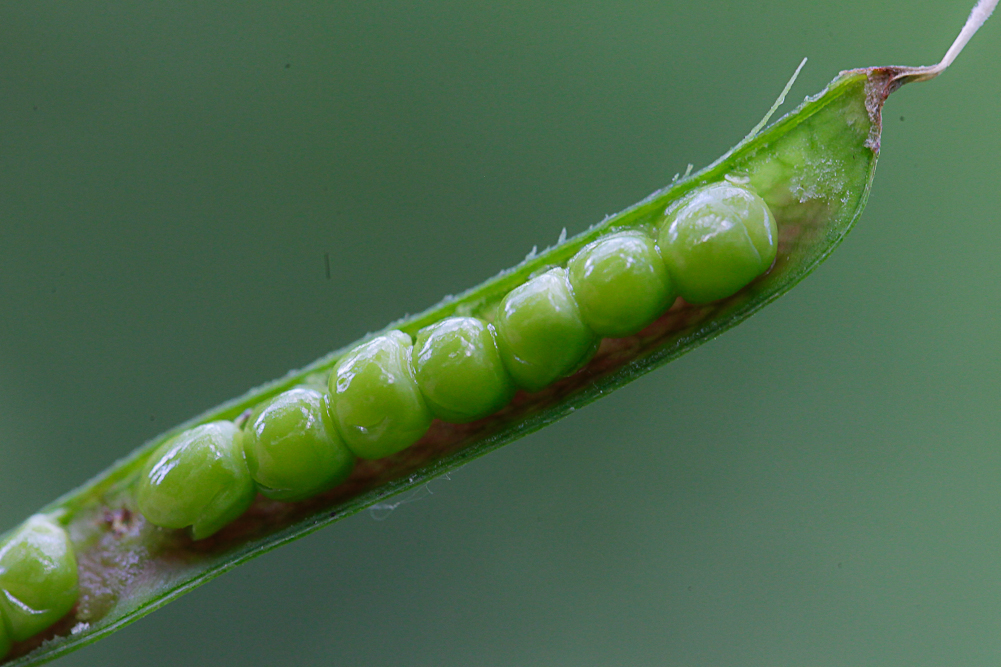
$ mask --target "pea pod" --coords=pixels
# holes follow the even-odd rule
[[[558,419],[608,392],[675,358],[737,324],[794,286],[837,246],[858,219],[868,196],[879,152],[881,107],[890,93],[906,81],[927,79],[942,69],[876,68],[842,72],[826,89],[765,130],[755,131],[711,166],[677,182],[581,234],[452,299],[327,356],[304,369],[222,405],[154,439],[93,480],[47,506],[42,512],[65,527],[72,540],[81,577],[75,608],[52,626],[29,638],[17,638],[8,656],[17,665],[55,658],[110,633],[244,561],[416,485]],[[187,531],[155,528],[138,511],[133,490],[157,449],[190,428],[214,422],[231,422],[277,396],[300,386],[323,389],[341,360],[361,345],[397,330],[413,338],[447,318],[473,316],[497,322],[507,297],[537,277],[558,274],[583,248],[613,235],[657,228],[664,216],[699,187],[728,182],[752,188],[767,204],[776,224],[777,251],[770,271],[731,296],[714,301],[697,297],[679,303],[649,324],[644,321],[628,329],[635,332],[605,341],[574,375],[550,382],[524,382],[533,393],[521,392],[506,407],[462,426],[436,421],[417,443],[381,460],[359,460],[348,480],[314,496],[291,503],[259,496],[247,512],[203,539],[195,540]],[[575,351],[562,361],[561,372],[591,354],[583,334]]]

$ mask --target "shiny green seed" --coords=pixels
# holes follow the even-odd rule
[[[245,462],[240,432],[231,422],[220,421],[201,425],[180,434],[160,446],[148,460],[139,478],[135,493],[136,502],[143,515],[154,525],[174,529],[190,527],[195,540],[208,537],[241,515],[252,503],[257,491]]]
[[[295,388],[279,395],[259,406],[250,417],[244,431],[243,445],[250,474],[260,487],[262,493],[270,498],[287,501],[301,500],[322,492],[345,480],[351,474],[355,457],[343,442],[333,426],[324,395],[310,388]]]
[[[708,303],[732,295],[770,268],[776,257],[777,245],[777,229],[775,219],[764,201],[751,190],[727,182],[706,186],[695,191],[667,210],[660,226],[658,241],[661,253],[680,295],[687,301],[694,304]]]
[[[75,605],[78,595],[78,571],[73,546],[65,530],[44,516],[36,515],[27,520],[0,548],[0,612],[6,621],[9,636],[0,640],[0,654],[7,652],[2,645],[11,641],[22,641],[45,629],[66,615]]]
[[[570,290],[565,270],[557,268],[530,280],[512,291],[502,301],[496,323],[499,350],[505,365],[517,384],[530,391],[537,391],[578,368],[593,352],[600,340],[584,322],[577,304]]]
[[[359,458],[378,459],[401,451],[420,439],[428,429],[433,418],[418,387],[411,364],[412,347],[409,336],[397,330],[369,341],[349,352],[339,363],[329,380],[331,396],[331,415],[338,430],[347,445]]]
[[[635,334],[652,322],[668,308],[675,297],[670,277],[652,239],[639,231],[628,231],[609,235],[590,244],[575,255],[568,264],[568,277],[584,321],[596,334],[605,337],[620,337]]]
[[[428,405],[437,417],[447,422],[464,423],[484,417],[500,409],[510,400],[514,392],[514,384],[501,359],[492,327],[477,319],[469,317],[450,317],[421,330],[417,336],[414,354],[414,365],[417,382]]]

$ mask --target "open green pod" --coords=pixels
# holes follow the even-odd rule
[[[360,461],[347,481],[317,496],[297,502],[282,502],[258,496],[247,512],[205,540],[193,541],[186,532],[151,526],[138,511],[133,498],[134,483],[155,450],[183,430],[216,420],[231,420],[284,391],[299,385],[322,388],[339,359],[358,344],[351,344],[294,373],[211,410],[155,438],[93,480],[52,503],[42,511],[66,528],[75,549],[80,574],[79,599],[68,615],[47,630],[14,645],[6,660],[22,666],[52,659],[101,638],[247,560],[343,518],[399,492],[415,486],[561,418],[735,326],[797,284],[834,250],[858,219],[866,203],[880,150],[881,108],[888,95],[917,70],[901,68],[872,68],[841,73],[826,89],[765,130],[754,132],[714,164],[657,192],[636,205],[456,297],[388,327],[414,336],[423,328],[452,315],[474,315],[491,321],[500,302],[511,290],[553,266],[563,266],[582,247],[608,233],[652,226],[670,205],[704,184],[727,181],[750,184],[767,202],[777,221],[779,242],[776,260],[770,271],[730,298],[697,306],[680,301],[640,333],[628,337],[603,340],[597,353],[577,372],[534,393],[519,392],[508,406],[485,418],[459,426],[438,421],[416,445],[385,459]]]

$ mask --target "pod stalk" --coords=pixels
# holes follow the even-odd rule
[[[892,80],[899,85],[907,83],[925,81],[935,78],[951,65],[976,33],[991,15],[998,4],[998,0],[980,0],[972,10],[963,28],[940,62],[932,66],[914,67],[901,67]]]

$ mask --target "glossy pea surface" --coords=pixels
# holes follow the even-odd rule
[[[437,417],[447,422],[464,423],[484,417],[500,409],[510,400],[514,392],[514,384],[501,359],[492,327],[480,320],[470,317],[449,317],[422,330],[417,334],[414,352],[414,364],[416,379],[428,405]]]
[[[181,433],[159,447],[147,462],[138,481],[135,498],[140,511],[154,525],[178,530],[190,526],[195,540],[211,535],[242,514],[251,504],[257,492],[245,461],[240,432],[232,422],[220,421],[201,425]]]
[[[287,501],[301,500],[331,488],[348,477],[353,467],[355,457],[340,438],[332,423],[324,395],[310,388],[294,388],[275,397],[254,410],[244,430],[243,445],[250,474],[260,487],[263,494],[271,498]]]
[[[583,321],[580,310],[571,292],[565,270],[557,268],[536,277],[511,291],[502,301],[495,325],[498,336],[498,346],[505,366],[518,385],[530,391],[537,391],[574,370],[595,350],[599,339]]]
[[[351,351],[342,359],[328,381],[331,397],[331,414],[336,427],[348,447],[360,458],[377,459],[399,452],[417,441],[427,430],[433,418],[418,387],[411,364],[412,348],[410,337],[398,331],[393,331],[365,343]]]
[[[590,244],[577,253],[568,264],[568,277],[584,321],[597,335],[605,337],[620,337],[635,334],[653,321],[669,307],[675,297],[671,279],[652,239],[640,231],[629,231],[609,235]]]
[[[667,210],[660,226],[658,242],[662,256],[681,296],[692,304],[708,303],[732,295],[770,268],[775,259],[777,250],[777,229],[775,219],[764,201],[750,189],[727,182],[709,185],[698,189]]]
[[[47,628],[68,613],[76,602],[78,594],[78,571],[73,547],[65,530],[47,518],[37,515],[28,519],[0,548],[0,610],[6,622],[7,642],[24,640]],[[0,650],[4,641],[0,638]]]

